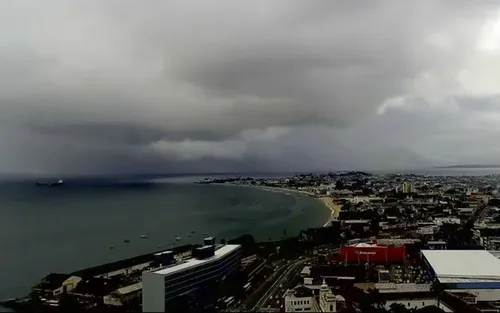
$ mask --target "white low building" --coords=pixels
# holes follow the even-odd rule
[[[391,305],[395,304],[399,304],[403,305],[408,309],[414,309],[418,310],[430,306],[435,306],[441,309],[445,312],[455,312],[444,303],[439,301],[435,296],[431,295],[421,294],[394,294],[392,300],[390,296],[385,298],[385,308],[390,311]]]
[[[344,306],[345,300],[342,296],[334,294],[324,280],[323,283],[319,288],[319,296],[315,298],[313,290],[314,289],[303,286],[299,286],[286,292],[284,296],[284,302],[285,312],[337,312]]]
[[[437,217],[439,218],[435,218],[434,221],[437,224],[435,225],[441,226],[444,224],[460,224],[461,222],[462,221],[458,218],[450,217]]]
[[[402,284],[388,283],[379,283],[374,286],[385,300],[385,308],[390,311],[391,305],[396,304],[404,305],[408,309],[420,309],[429,306],[435,306],[440,308],[445,312],[455,312],[444,303],[439,301],[431,290],[431,284],[424,284],[406,283]]]
[[[476,296],[478,301],[500,301],[500,259],[489,252],[485,250],[423,250],[422,255],[435,276],[437,281],[445,286],[445,290],[467,292]]]
[[[319,306],[315,298],[311,289],[301,286],[299,286],[291,290],[288,290],[285,292],[284,299],[285,312],[319,312]]]
[[[142,291],[142,282],[140,282],[135,284],[123,287],[120,288],[110,294],[103,297],[104,304],[112,306],[121,306],[130,301],[136,298]]]

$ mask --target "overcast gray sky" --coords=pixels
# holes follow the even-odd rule
[[[263,171],[353,169],[409,169],[436,164],[473,163],[500,163],[500,22],[500,3],[496,1],[435,0],[399,1],[254,0],[250,1],[218,0],[141,1],[135,0],[19,0],[0,2],[0,173],[80,173],[216,171]]]

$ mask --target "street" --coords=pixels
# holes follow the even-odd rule
[[[297,271],[306,261],[309,261],[309,259],[300,259],[288,265],[284,272],[278,277],[269,289],[264,295],[258,302],[252,310],[252,311],[256,311],[257,310],[262,311],[263,308],[262,308],[269,299],[275,292],[276,290],[282,283],[293,271]]]

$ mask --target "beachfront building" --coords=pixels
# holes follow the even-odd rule
[[[240,245],[226,245],[218,247],[212,243],[196,249],[192,258],[188,260],[177,263],[155,271],[143,273],[142,281],[143,285],[142,300],[143,312],[168,312],[171,306],[170,303],[175,303],[176,300],[183,296],[196,295],[197,300],[212,296],[208,293],[215,291],[217,285],[224,281],[227,277],[241,268],[241,262],[242,258]]]

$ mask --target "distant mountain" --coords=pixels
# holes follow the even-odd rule
[[[451,169],[455,168],[464,169],[471,169],[490,168],[500,168],[500,165],[498,164],[457,164],[459,165],[441,166],[437,166],[433,168],[444,169]]]

